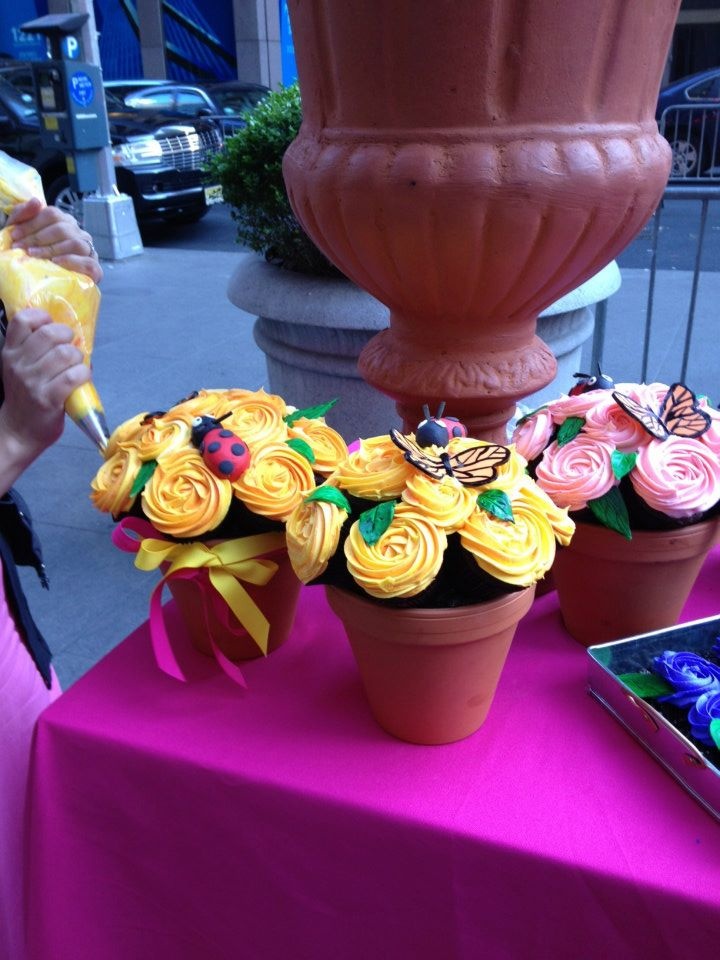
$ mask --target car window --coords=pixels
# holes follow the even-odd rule
[[[14,88],[19,97],[27,104],[35,104],[35,90],[32,72],[26,69],[12,67],[14,68],[0,69],[0,77]]]
[[[180,112],[188,115],[195,116],[203,109],[210,109],[207,101],[198,93],[191,91],[180,91],[177,96],[176,103],[176,109]]]
[[[720,100],[720,75],[715,77],[707,78],[688,88],[686,93],[688,100]]]
[[[260,90],[232,91],[220,91],[214,90],[212,94],[216,102],[220,107],[222,113],[226,115],[236,115],[241,113],[245,110],[254,108],[265,95],[265,91]]]
[[[109,112],[120,112],[127,109],[126,105],[122,99],[114,94],[111,90],[105,88],[105,96],[107,108]]]
[[[9,103],[16,114],[23,119],[30,120],[37,118],[37,111],[34,99],[34,96],[28,100],[15,86],[7,81],[4,77],[0,76],[0,90],[5,101]]]
[[[173,110],[175,97],[171,92],[155,92],[151,94],[141,93],[136,93],[125,97],[125,103],[134,109],[161,109]]]

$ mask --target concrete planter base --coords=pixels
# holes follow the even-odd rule
[[[358,375],[357,358],[369,339],[388,325],[388,310],[384,305],[346,279],[309,276],[283,270],[252,254],[244,254],[230,280],[226,294],[233,304],[256,317],[253,336],[266,357],[268,380],[265,387],[298,407],[309,406],[337,397],[340,401],[326,419],[349,442],[357,437],[382,434],[401,423],[392,401],[370,386]],[[592,335],[594,322],[593,305],[614,293],[620,287],[620,274],[615,262],[544,311],[538,321],[538,335],[548,344],[558,360],[558,372],[554,382],[522,402],[533,407],[569,388],[579,367],[582,346]]]

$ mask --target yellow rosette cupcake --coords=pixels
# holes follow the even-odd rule
[[[550,523],[557,542],[562,546],[568,546],[575,531],[575,523],[570,516],[568,508],[561,508],[556,505],[544,490],[537,485],[530,477],[526,476],[517,493],[524,501],[535,505],[539,512],[544,513]]]
[[[367,594],[378,599],[407,598],[420,594],[432,584],[440,569],[447,544],[446,533],[410,505],[400,503],[394,510],[391,522],[377,540],[368,541],[364,535],[361,520],[355,521],[343,546],[349,572],[355,581]]]
[[[148,422],[142,424],[132,441],[142,461],[154,460],[171,453],[178,448],[189,444],[191,435],[191,427],[187,421],[173,414],[147,418]]]
[[[360,441],[359,449],[351,454],[346,461],[337,468],[331,476],[332,481],[342,489],[356,497],[374,500],[392,499],[401,496],[408,480],[415,471],[406,460],[403,453],[392,441],[389,436],[379,436]]]
[[[102,511],[116,515],[128,511],[136,498],[130,494],[141,463],[137,452],[133,447],[125,448],[117,447],[113,453],[100,468],[91,483],[91,499],[96,508]]]
[[[142,507],[147,519],[161,532],[177,538],[189,538],[198,537],[215,528],[225,518],[232,499],[232,486],[229,481],[219,478],[208,469],[199,453],[193,449],[180,449],[161,459],[142,492]]]
[[[283,442],[268,442],[261,446],[253,447],[250,467],[233,484],[234,495],[256,514],[276,520],[285,521],[297,504],[315,488],[315,480],[311,463],[302,455]]]
[[[105,460],[109,459],[116,453],[119,448],[132,444],[141,429],[147,413],[142,413],[125,421],[121,424],[113,431],[103,452],[103,456]]]
[[[195,416],[206,416],[219,417],[227,413],[227,390],[212,390],[202,389],[176,404],[171,408],[172,416],[185,420],[189,424]]]
[[[402,494],[402,500],[431,520],[447,533],[460,529],[475,508],[475,493],[462,485],[449,476],[438,481],[416,470],[408,479]]]
[[[289,557],[295,573],[302,582],[307,584],[323,574],[327,568],[329,559],[337,552],[342,527],[348,516],[347,508],[339,505],[343,499],[341,494],[338,500],[324,499],[319,496],[308,497],[294,508],[287,521],[286,528],[286,538]],[[320,487],[317,492],[324,491],[325,487]]]
[[[320,419],[301,418],[293,422],[288,428],[289,438],[303,440],[308,444],[314,455],[313,469],[317,473],[327,477],[336,469],[339,463],[343,463],[349,456],[347,445],[340,434]]]
[[[284,419],[287,413],[287,407],[284,400],[279,396],[267,393],[262,389],[233,400],[229,406],[230,416],[223,420],[223,425],[235,433],[252,448],[271,442],[281,442],[288,438],[288,429]]]
[[[481,569],[498,580],[517,587],[528,587],[544,576],[551,567],[555,557],[556,543],[554,532],[546,513],[531,499],[518,494],[511,502],[512,519],[502,519],[480,506],[473,513],[459,532],[461,544],[472,556]]]

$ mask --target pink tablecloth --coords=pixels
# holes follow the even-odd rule
[[[24,850],[24,821],[30,747],[34,729],[38,716],[60,693],[59,683],[53,673],[52,686],[48,689],[21,638],[7,603],[3,570],[0,562],[0,960],[21,960],[25,955],[23,928]]]
[[[720,826],[586,692],[586,653],[562,629],[554,593],[538,601],[518,632],[489,717],[481,731],[463,742],[443,747],[418,747],[395,741],[380,730],[368,713],[348,645],[317,588],[303,591],[295,633],[280,651],[245,668],[249,689],[245,694],[198,654],[189,651],[183,660],[192,677],[186,686],[161,674],[154,663],[145,626],[136,631],[42,716],[34,749],[30,830],[30,929],[33,960],[370,960],[573,960],[707,957],[717,952],[720,934]],[[683,619],[713,615],[720,609],[720,552],[709,559]]]

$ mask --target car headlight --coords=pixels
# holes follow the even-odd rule
[[[162,159],[162,148],[160,143],[152,137],[148,137],[126,142],[112,148],[113,163],[118,166],[138,166],[156,164]]]

